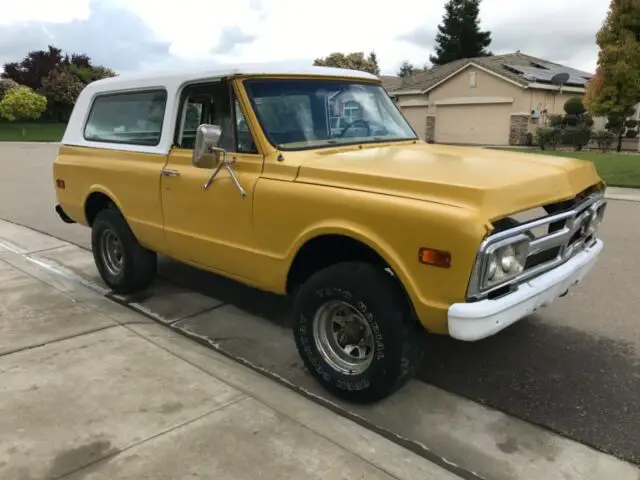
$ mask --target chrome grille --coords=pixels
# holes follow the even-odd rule
[[[601,219],[607,204],[602,193],[597,192],[580,199],[567,210],[530,221],[508,229],[496,232],[485,239],[480,247],[478,255],[472,274],[468,292],[468,300],[478,300],[490,296],[492,292],[501,291],[509,288],[541,274],[562,264],[595,241],[595,237],[587,231],[593,215],[599,215]],[[524,270],[516,277],[482,291],[480,287],[487,249],[496,243],[523,234],[528,235],[531,239]],[[547,233],[533,234],[534,229],[540,232],[541,228]]]

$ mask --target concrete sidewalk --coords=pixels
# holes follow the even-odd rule
[[[382,437],[343,418],[288,389],[72,281],[41,268],[20,255],[0,246],[0,431],[0,477],[4,480],[57,479],[183,479],[192,477],[218,479],[450,479],[458,477]],[[51,248],[44,242],[41,249]]]
[[[625,200],[629,201],[640,202],[640,189],[634,188],[608,187],[606,191],[606,198],[614,200]]]

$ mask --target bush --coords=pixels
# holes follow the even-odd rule
[[[626,131],[625,137],[628,138],[632,139],[637,137],[638,135],[638,130],[631,129]]]
[[[581,126],[568,126],[563,130],[562,135],[562,141],[561,139],[563,145],[570,145],[574,147],[576,151],[580,151],[585,146],[588,144],[592,133],[591,128],[583,125]]]
[[[533,144],[533,134],[530,132],[529,131],[526,135],[525,140],[525,145],[528,146],[532,146]]]
[[[18,87],[19,85],[18,83],[11,79],[0,79],[0,101],[1,101],[7,92],[11,89]]]
[[[625,126],[629,129],[635,129],[638,125],[638,121],[634,120],[627,120]]]
[[[583,119],[584,125],[590,128],[592,128],[593,127],[595,122],[594,121],[593,117],[591,115],[585,114],[583,117]]]
[[[540,127],[537,132],[537,142],[541,149],[545,150],[549,147],[555,149],[561,137],[562,132],[560,128],[556,127]]]
[[[566,115],[565,120],[566,125],[573,127],[577,126],[579,124],[579,120],[580,120],[579,116],[574,114],[570,114]]]
[[[606,130],[600,130],[592,134],[592,139],[596,141],[599,149],[600,148],[604,153],[611,149],[615,138],[615,136],[613,132]]]
[[[9,90],[0,103],[0,117],[9,121],[24,120],[35,120],[39,118],[46,108],[47,104],[47,98],[37,93],[28,87],[20,86]]]
[[[549,125],[552,127],[559,127],[563,125],[564,125],[564,116],[559,114],[549,115]]]
[[[564,109],[567,115],[572,115],[579,116],[585,113],[586,110],[581,97],[573,97],[565,102]]]

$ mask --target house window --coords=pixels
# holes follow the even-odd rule
[[[344,112],[343,116],[347,118],[351,122],[360,119],[362,116],[362,111],[361,107],[357,102],[353,101],[347,101],[344,106]]]
[[[470,72],[469,81],[469,87],[472,88],[476,88],[477,82],[476,83],[477,77],[477,72],[473,71],[475,72]]]

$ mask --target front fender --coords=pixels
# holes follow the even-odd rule
[[[353,239],[367,246],[386,262],[408,291],[416,291],[410,276],[408,275],[404,260],[391,244],[386,241],[383,236],[366,225],[344,220],[332,220],[326,219],[307,226],[293,242],[286,256],[287,261],[286,266],[287,273],[290,270],[298,253],[307,243],[316,238],[329,235],[339,235]]]

